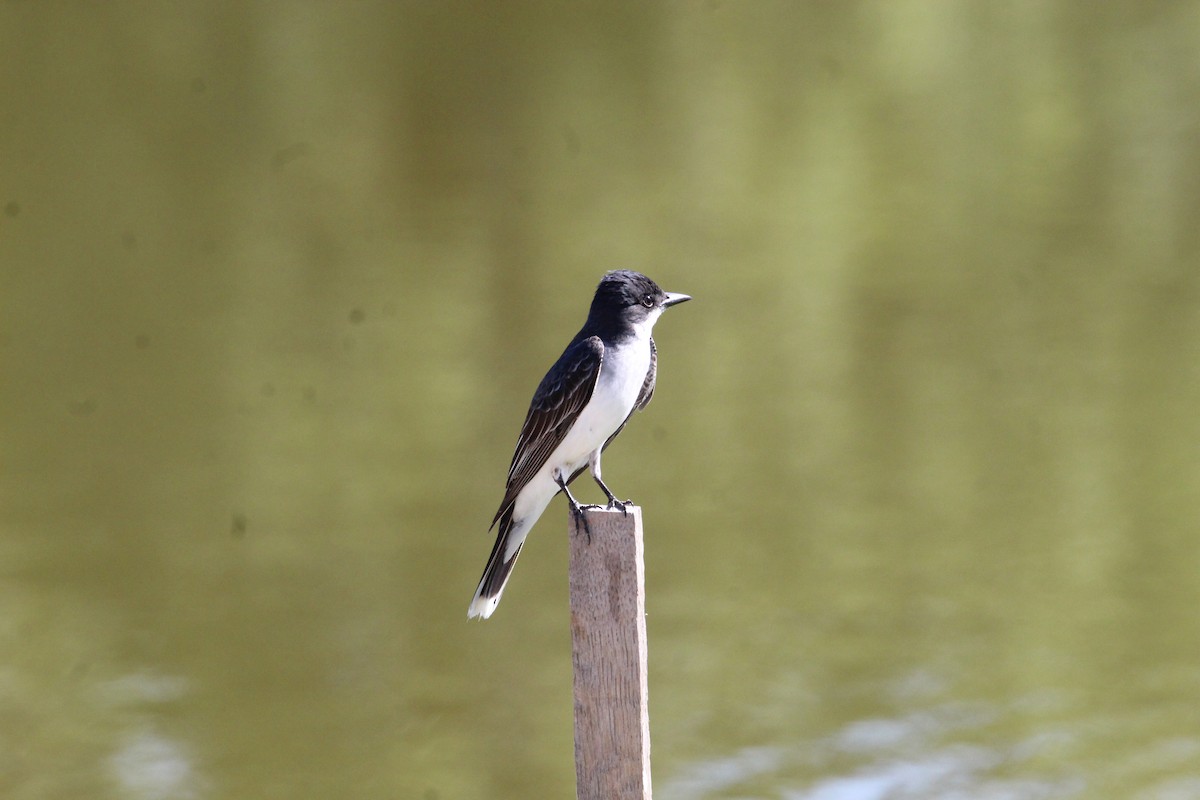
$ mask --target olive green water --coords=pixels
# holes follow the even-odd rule
[[[696,298],[659,322],[659,393],[604,459],[607,482],[645,508],[655,797],[839,800],[910,798],[1200,798],[1200,4],[939,4],[916,2],[774,4],[3,3],[0,20],[0,798],[39,798],[569,798],[574,792],[564,504],[557,499],[535,531],[495,617],[468,625],[464,613],[492,540],[487,531],[530,392],[580,322],[601,272],[626,265]]]

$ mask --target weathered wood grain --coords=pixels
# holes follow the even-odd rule
[[[649,800],[651,796],[643,539],[641,508],[630,506],[626,515],[617,510],[591,509],[585,511],[591,534],[590,539],[572,516],[570,555],[570,596],[575,713],[575,746],[578,800]]]

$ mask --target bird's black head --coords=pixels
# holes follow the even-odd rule
[[[688,295],[666,292],[647,276],[630,270],[617,270],[606,273],[598,286],[589,312],[588,325],[600,330],[616,328],[623,332],[636,333],[637,329],[644,327],[649,330],[665,308],[691,299]]]

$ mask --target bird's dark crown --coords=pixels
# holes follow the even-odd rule
[[[642,274],[629,270],[615,270],[605,274],[596,290],[584,328],[577,335],[577,339],[596,334],[606,341],[618,341],[636,334],[638,326],[661,313],[669,296],[654,281]]]
[[[632,306],[648,307],[652,304],[660,303],[665,294],[655,282],[643,274],[629,270],[615,270],[605,274],[597,288],[591,307],[592,313],[602,310],[613,312]]]

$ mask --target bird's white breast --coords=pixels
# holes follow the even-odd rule
[[[600,394],[603,401],[612,404],[616,419],[606,438],[627,418],[638,398],[650,366],[651,352],[648,337],[637,339],[623,347],[606,349],[605,356],[595,393]]]
[[[548,466],[561,468],[568,474],[586,462],[589,455],[600,447],[620,426],[633,410],[650,366],[649,337],[635,340],[621,347],[606,348],[599,376],[591,398],[568,435],[552,457]]]

